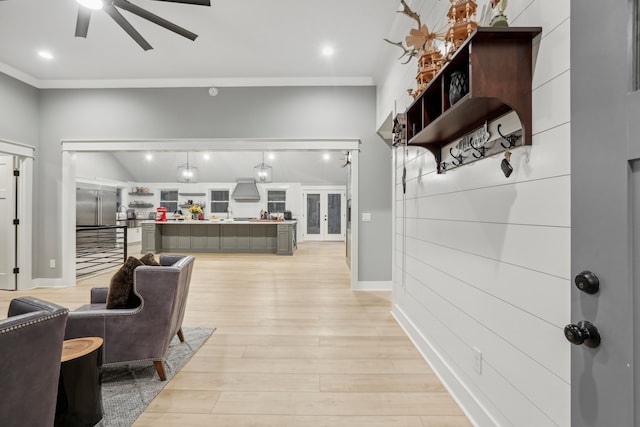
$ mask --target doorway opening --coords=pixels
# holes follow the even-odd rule
[[[346,151],[351,153],[351,169],[347,186],[353,200],[351,207],[352,212],[357,212],[357,191],[358,187],[357,176],[359,139],[293,140],[254,139],[248,140],[225,139],[190,139],[186,140],[134,140],[106,141],[102,140],[88,141],[62,141],[62,161],[63,165],[62,188],[63,211],[62,216],[62,233],[66,236],[75,234],[75,210],[68,208],[75,206],[76,153],[123,152],[181,152],[188,151],[227,152],[231,151],[242,152],[258,152],[271,151],[275,152],[298,151]],[[75,283],[75,239],[64,239],[62,251],[62,279],[64,283]],[[351,230],[350,260],[352,288],[358,282],[357,277],[357,225],[353,224]],[[341,205],[346,206],[346,201],[342,200]]]

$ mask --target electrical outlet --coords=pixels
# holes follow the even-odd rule
[[[475,370],[477,374],[481,375],[482,373],[482,353],[478,348],[474,347],[473,346],[474,360],[474,370]]]
[[[50,259],[49,262],[49,268],[54,269],[56,266],[56,260],[54,259]]]

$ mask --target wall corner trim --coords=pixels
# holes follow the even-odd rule
[[[432,345],[427,338],[420,333],[414,324],[400,307],[394,302],[391,313],[398,323],[433,370],[450,394],[458,404],[474,426],[480,426],[499,425],[499,422],[491,416],[489,412],[474,396],[473,392],[466,386],[439,353]]]

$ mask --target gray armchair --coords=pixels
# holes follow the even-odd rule
[[[112,364],[131,361],[152,361],[161,380],[166,380],[164,357],[172,338],[177,334],[181,341],[185,341],[181,330],[194,261],[194,256],[176,255],[161,255],[159,259],[160,266],[140,266],[134,270],[134,291],[142,301],[137,308],[125,309],[106,309],[106,303],[108,288],[92,288],[91,293],[91,304],[83,306],[70,313],[66,328],[65,339],[69,339],[90,336],[96,336],[104,338],[102,358],[103,364]]]
[[[0,321],[0,346],[2,353],[0,360],[0,380],[3,390],[0,400],[0,425],[7,427],[19,426],[50,427],[54,425],[63,340],[68,310],[60,306],[31,297],[22,297],[11,300],[8,312],[8,318]]]

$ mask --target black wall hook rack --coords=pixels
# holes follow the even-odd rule
[[[461,166],[472,164],[476,161],[496,155],[503,152],[509,152],[514,149],[524,145],[523,130],[518,129],[510,133],[503,132],[503,125],[499,123],[493,129],[498,131],[493,137],[489,132],[489,128],[487,124],[473,132],[464,136],[461,140],[441,147],[442,158],[436,158],[438,169],[438,173],[443,173],[446,171],[451,171]]]

